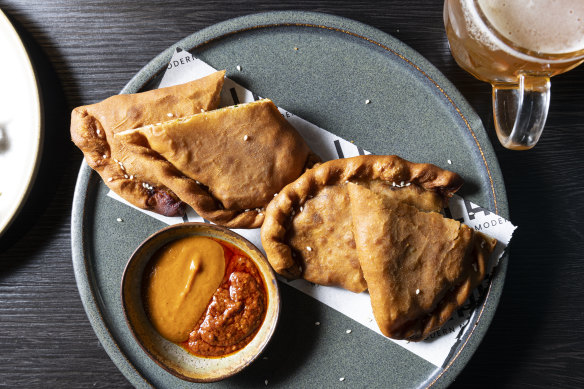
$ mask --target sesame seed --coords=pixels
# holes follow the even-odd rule
[[[394,182],[392,182],[392,186],[395,187],[396,185],[396,183]]]
[[[173,113],[167,113],[168,118],[169,117],[173,117],[174,116]]]
[[[242,67],[239,65],[237,65],[236,68],[239,72],[240,71],[242,70]]]
[[[118,221],[116,222],[120,222],[124,221],[120,218],[115,219]]]
[[[248,212],[251,210],[249,209],[245,209],[244,212]]]
[[[404,181],[401,181],[400,186],[403,187],[405,183]]]
[[[277,193],[275,193],[274,196],[275,197],[279,194]]]
[[[244,135],[243,140],[246,141],[249,139],[248,135],[246,135],[248,134]]]
[[[349,334],[353,331],[350,329],[349,329],[345,331],[347,332],[345,333]]]
[[[484,248],[486,242],[483,240],[481,243],[481,248]]]
[[[110,182],[113,180],[113,177],[109,177],[107,181]]]
[[[266,386],[268,385],[268,381],[267,378],[264,382]]]
[[[132,176],[131,174],[129,178],[131,179],[129,180],[131,180],[135,179],[134,178],[133,174]]]
[[[419,295],[420,293],[420,289],[416,289],[415,293],[417,294],[415,295]]]
[[[203,109],[201,109],[201,112],[204,113],[206,111]]]
[[[107,157],[107,155],[105,154],[101,157],[104,159],[108,158]]]
[[[468,212],[469,217],[470,216],[474,215],[474,212]]]
[[[411,185],[411,182],[409,182],[405,185],[406,187]]]
[[[126,173],[124,176],[125,179],[128,179],[129,177]]]
[[[300,212],[304,211],[303,210],[303,206],[300,206],[299,209]]]
[[[316,325],[314,326],[319,326],[321,323],[318,321],[317,320],[314,324]]]
[[[345,379],[345,377],[340,377],[339,380],[341,382],[343,382]]]
[[[294,50],[297,51],[298,49],[298,47],[294,47]]]
[[[196,182],[195,180],[196,184],[200,185],[201,183],[200,182],[196,180]]]
[[[263,213],[261,212],[258,213],[259,216],[263,216]]]
[[[452,162],[449,158],[447,161],[448,164],[452,164]]]
[[[115,157],[114,160],[116,163],[119,163],[119,159],[118,161]]]
[[[100,129],[96,129],[96,134],[99,135],[101,134],[101,130]]]
[[[312,248],[309,246],[308,247],[307,245],[306,250],[310,252],[312,251]]]
[[[368,98],[366,101],[365,99],[365,104],[370,104],[370,100]]]

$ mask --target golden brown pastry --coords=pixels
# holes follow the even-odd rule
[[[351,208],[347,206],[349,199],[345,186],[341,185],[326,186],[313,197],[305,202],[291,219],[291,224],[286,233],[285,239],[299,265],[298,269],[302,272],[302,277],[311,282],[323,285],[336,285],[355,292],[361,292],[368,289],[360,267],[352,231]],[[287,268],[284,274],[289,275]]]
[[[71,124],[71,139],[82,151],[89,166],[98,172],[108,187],[135,206],[169,216],[184,214],[184,204],[171,189],[163,186],[154,186],[136,175],[127,171],[121,161],[131,159],[138,164],[148,165],[149,161],[157,160],[157,156],[150,150],[138,147],[123,151],[132,155],[124,155],[113,135],[118,132],[193,114],[217,108],[224,79],[225,71],[219,71],[208,76],[185,84],[134,94],[125,94],[113,96],[96,104],[78,107],[72,111]],[[158,169],[174,171],[170,164],[156,162]]]
[[[299,177],[315,160],[315,156],[295,129],[285,120],[271,100],[265,99],[249,103],[197,114],[157,124],[117,133],[115,137],[122,149],[121,161],[129,173],[137,175],[151,186],[167,188],[192,207],[204,218],[229,227],[246,228],[259,227],[264,219],[264,208],[285,185]],[[153,154],[152,159],[145,164],[127,156],[132,156],[136,148],[148,149]]]
[[[443,170],[433,165],[412,163],[395,156],[375,156],[371,155],[330,161],[306,172],[297,180],[284,188],[268,207],[261,233],[262,242],[269,261],[277,272],[291,278],[302,277],[311,282],[339,286],[355,292],[369,290],[374,315],[380,329],[386,336],[399,339],[422,340],[448,320],[454,310],[463,304],[471,292],[485,276],[487,262],[496,242],[457,221],[443,217],[440,213],[448,199],[462,184],[461,178],[454,173]]]
[[[346,184],[350,181],[359,183],[381,193],[386,192],[393,193],[405,202],[409,202],[427,210],[441,210],[447,198],[461,186],[462,180],[457,174],[443,170],[433,165],[412,163],[395,156],[379,156],[370,155],[329,161],[303,174],[299,179],[285,187],[267,208],[267,215],[261,231],[262,243],[271,264],[275,271],[290,278],[302,277],[311,282],[327,285],[336,285],[355,292],[364,291],[367,287],[357,255],[352,229],[352,221]]]
[[[382,333],[389,337],[397,339],[422,340],[445,323],[456,309],[461,306],[484,277],[488,260],[496,241],[455,220],[448,219],[436,212],[426,212],[391,195],[377,193],[363,186],[350,183],[348,189],[353,219],[353,228],[359,260],[368,287],[375,319]]]

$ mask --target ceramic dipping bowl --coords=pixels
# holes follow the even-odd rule
[[[222,380],[235,374],[249,365],[260,355],[272,336],[277,323],[280,307],[280,297],[276,278],[268,262],[260,251],[250,242],[236,233],[220,226],[202,223],[184,223],[165,228],[148,237],[135,251],[130,257],[122,277],[121,292],[122,306],[128,326],[137,342],[149,357],[168,372],[184,380],[194,382],[210,382]],[[178,345],[162,337],[152,325],[143,305],[143,288],[144,272],[151,258],[159,248],[170,242],[188,236],[199,236],[215,238],[230,243],[248,255],[255,264],[262,275],[268,296],[265,318],[257,334],[245,347],[234,353],[221,357],[201,357],[193,355]]]

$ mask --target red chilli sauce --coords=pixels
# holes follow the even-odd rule
[[[267,306],[267,293],[263,279],[258,269],[251,259],[243,252],[234,246],[224,241],[211,238],[223,246],[225,262],[225,275],[219,287],[214,293],[210,302],[202,316],[195,327],[191,332],[187,341],[180,343],[183,348],[195,355],[205,357],[222,357],[238,351],[247,345],[256,335],[264,320]]]

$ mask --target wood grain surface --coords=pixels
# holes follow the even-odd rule
[[[152,58],[178,40],[209,25],[234,17],[257,12],[289,9],[325,12],[358,20],[395,36],[425,56],[456,85],[481,117],[486,128],[492,130],[490,86],[476,80],[457,67],[449,53],[442,20],[442,2],[438,0],[338,1],[166,1],[0,0],[0,7],[15,24],[27,46],[39,75],[45,104],[46,136],[41,171],[26,206],[8,232],[0,238],[0,386],[31,388],[106,388],[130,386],[101,347],[83,310],[73,273],[70,243],[70,213],[75,182],[82,156],[69,140],[69,112],[73,107],[98,101],[118,92],[133,75]],[[584,387],[584,166],[584,66],[553,79],[550,112],[545,132],[536,148],[527,152],[505,151],[489,131],[505,178],[513,223],[519,226],[513,241],[503,295],[492,325],[477,352],[452,386],[460,388],[504,387],[515,388]]]

